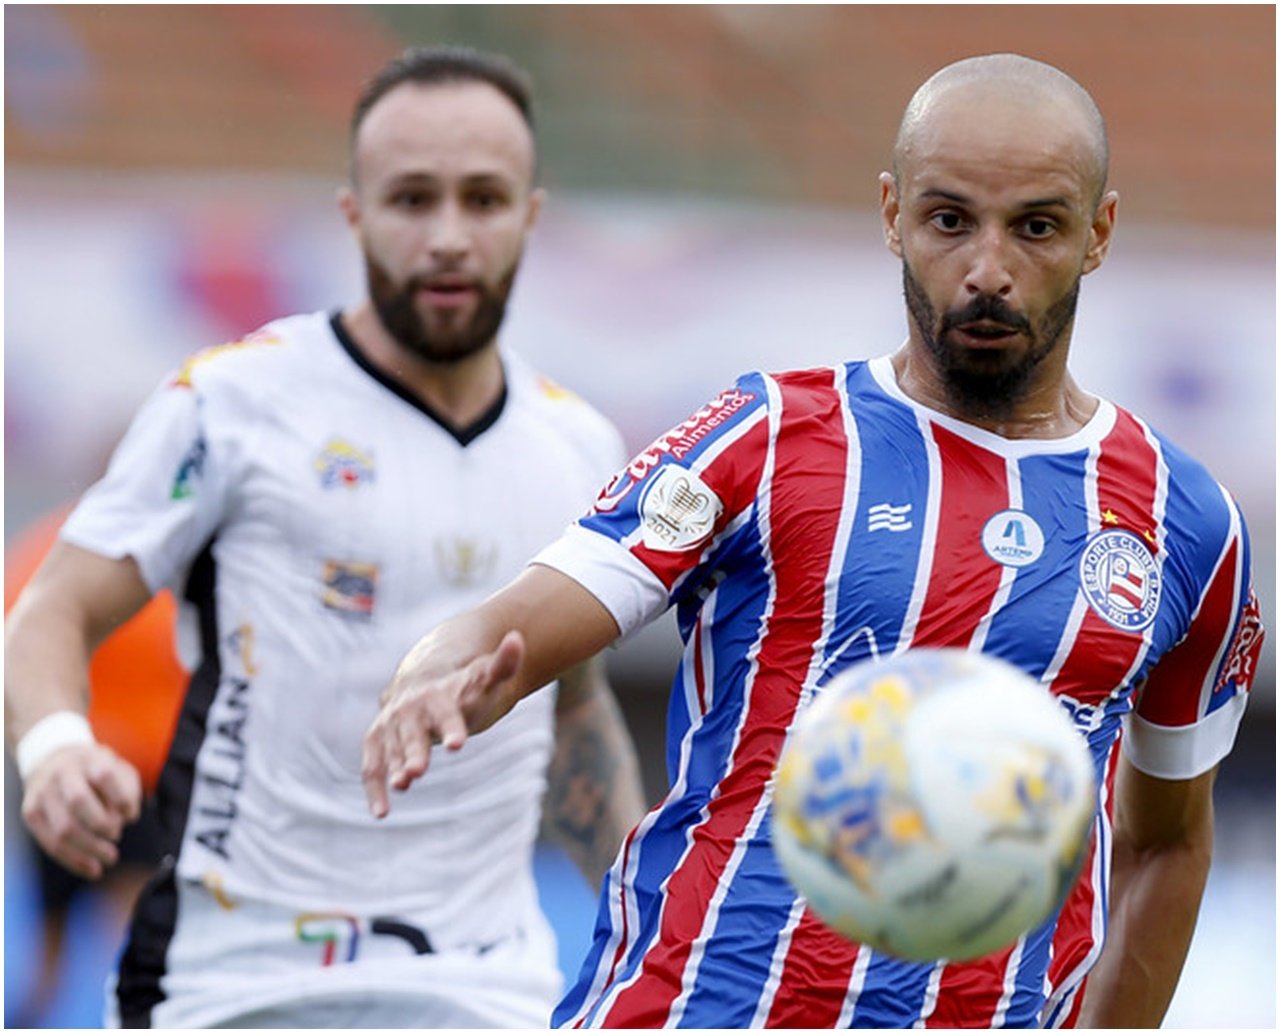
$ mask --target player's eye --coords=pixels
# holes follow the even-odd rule
[[[1035,239],[1043,239],[1052,235],[1056,230],[1056,224],[1050,219],[1042,217],[1033,217],[1026,220],[1023,225],[1024,234]]]
[[[934,213],[930,221],[935,227],[947,233],[955,233],[964,227],[965,220],[959,212],[946,210]]]
[[[392,195],[391,200],[393,206],[407,210],[420,210],[428,206],[431,201],[431,196],[427,191],[414,189],[407,189],[399,191]]]
[[[505,201],[505,196],[498,191],[490,190],[480,190],[469,195],[468,202],[472,207],[482,211],[489,211],[501,207]]]

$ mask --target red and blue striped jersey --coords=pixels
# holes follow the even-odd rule
[[[924,408],[901,393],[887,358],[835,368],[747,376],[636,457],[601,493],[593,509],[536,560],[576,578],[610,610],[625,633],[674,604],[685,646],[670,700],[668,735],[669,792],[626,839],[604,888],[591,951],[552,1020],[555,1025],[623,1027],[1070,1026],[1106,930],[1112,782],[1120,741],[1134,764],[1156,777],[1187,778],[1213,767],[1232,747],[1263,635],[1251,586],[1248,536],[1236,504],[1202,467],[1134,416],[1104,400],[1079,432],[1056,440],[1008,440]],[[902,962],[848,941],[824,926],[798,899],[775,862],[770,843],[771,772],[797,713],[843,665],[919,646],[958,646],[999,656],[1030,672],[1061,701],[1090,745],[1101,786],[1093,840],[1078,882],[1053,919],[998,953],[964,964]]]

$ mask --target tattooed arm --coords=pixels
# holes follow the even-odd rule
[[[605,674],[603,660],[597,656],[562,674],[557,705],[555,750],[548,771],[548,788],[543,810],[543,829],[545,836],[562,847],[583,872],[593,887],[598,890],[624,837],[641,818],[645,809],[635,748]]]

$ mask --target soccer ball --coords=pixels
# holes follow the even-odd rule
[[[1084,739],[1060,705],[1030,676],[1001,660],[956,649],[914,649],[888,660],[863,662],[834,677],[798,719],[776,769],[771,839],[784,873],[818,916],[840,933],[885,953],[913,961],[965,960],[1001,949],[1054,914],[1077,876],[1096,807],[1096,778]]]

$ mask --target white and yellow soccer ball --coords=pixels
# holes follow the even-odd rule
[[[818,916],[839,932],[884,953],[915,961],[970,959],[1001,949],[1047,919],[1061,904],[1078,872],[1097,805],[1096,777],[1086,744],[1062,706],[1032,677],[1001,660],[959,649],[919,649],[886,660],[863,662],[835,676],[796,721],[775,772],[771,838],[783,871]]]

